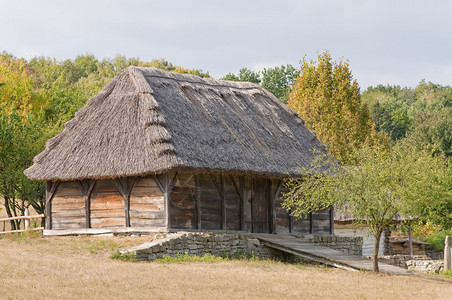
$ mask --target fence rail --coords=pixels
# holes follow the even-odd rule
[[[15,233],[24,232],[30,230],[36,231],[39,230],[44,230],[44,227],[31,228],[30,225],[30,220],[35,219],[41,219],[45,217],[45,215],[44,214],[29,216],[28,213],[28,209],[25,210],[25,214],[24,216],[20,216],[4,218],[0,218],[0,222],[2,222],[3,223],[2,230],[0,233],[0,235],[3,234]],[[24,220],[24,229],[10,230],[6,230],[6,222],[13,221],[15,220]]]

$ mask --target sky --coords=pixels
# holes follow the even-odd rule
[[[219,78],[230,72],[237,73],[240,68],[246,67],[256,71],[271,67],[288,64],[298,67],[301,58],[316,59],[318,51],[329,50],[335,60],[343,59],[349,61],[351,71],[362,89],[380,84],[397,85],[415,87],[422,79],[444,85],[452,85],[452,1],[379,0],[357,1],[348,0],[276,1],[263,0],[259,1],[236,0],[184,1],[104,0],[50,1],[0,0],[0,51],[6,51],[18,57],[29,59],[36,56],[54,57],[59,60],[74,59],[77,55],[92,54],[99,58],[113,58],[118,54],[147,61],[157,58],[163,58],[176,65],[208,71],[214,78]]]

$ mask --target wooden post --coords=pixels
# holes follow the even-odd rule
[[[273,201],[272,201],[274,198],[272,194],[272,180],[267,178],[266,183],[265,196],[267,203],[267,225],[268,227],[267,232],[269,233],[273,233]]]
[[[313,213],[309,213],[309,218],[310,224],[309,233],[312,234],[313,234]]]
[[[245,229],[245,204],[246,206],[245,199],[246,199],[245,194],[245,178],[244,176],[240,176],[239,180],[240,184],[240,194],[242,195],[240,201],[241,199],[240,208],[240,228],[243,232]]]
[[[293,217],[294,216],[290,215],[290,211],[289,213],[289,233],[292,233],[293,229]]]
[[[226,230],[227,226],[226,225],[227,216],[226,215],[226,210],[225,195],[224,190],[225,182],[223,174],[220,174],[220,181],[221,199],[222,217],[222,230]]]
[[[281,191],[282,180],[279,180],[276,190],[273,196],[272,203],[272,233],[276,233],[276,204],[278,198],[279,200],[280,189]]]
[[[52,183],[52,182],[48,181],[47,183],[46,181],[46,195],[45,216],[46,216],[45,223],[45,227],[48,231],[52,229],[52,210],[51,208],[52,200],[58,187],[59,183],[58,181]]]
[[[409,222],[408,234],[409,240],[409,254],[411,258],[413,255],[412,237],[412,231],[411,222]]]
[[[170,174],[166,173],[164,179],[164,186],[165,190],[164,195],[165,213],[165,225],[168,231],[170,229],[169,210],[169,184],[170,186],[169,179],[169,175]]]
[[[452,236],[446,236],[445,242],[444,253],[444,272],[448,272],[452,270],[452,266],[451,268],[452,262]]]
[[[25,230],[29,230],[30,228],[30,220],[28,219],[26,219],[24,220]],[[28,208],[25,208],[24,215],[24,216],[28,217],[29,216],[29,212]]]
[[[51,197],[51,193],[52,183],[50,182],[46,182],[46,196],[45,215],[46,215],[45,222],[45,227],[47,230],[51,230],[52,226],[51,213],[51,203],[50,199]]]
[[[229,175],[231,181],[239,197],[240,205],[240,230],[244,230],[244,195],[243,190],[244,184],[243,177],[239,177],[240,187],[238,185],[234,177],[235,176]]]
[[[329,210],[329,214],[330,226],[330,235],[334,235],[334,209],[332,206]]]
[[[92,192],[96,183],[96,180],[91,180],[87,181],[78,181],[79,185],[80,188],[85,199],[85,227],[87,228],[91,228],[90,217],[91,210],[90,212],[91,196]]]
[[[164,182],[164,191],[165,211],[165,225],[168,231],[171,227],[170,216],[169,212],[171,197],[171,193],[176,182],[178,174],[178,172],[176,172],[174,176],[170,182],[169,172],[165,174]]]
[[[126,227],[130,227],[130,197],[131,191],[135,182],[135,178],[133,177],[131,178],[120,178],[114,179],[114,181],[118,190],[122,196],[124,200],[125,208],[125,225]]]
[[[197,225],[197,229],[200,230],[202,229],[201,211],[201,189],[200,184],[199,175],[195,174],[194,176],[195,182],[195,188],[194,193],[195,191],[196,210]]]
[[[251,195],[250,196],[250,209],[251,227],[251,232],[254,232],[254,217],[253,208],[254,186],[254,178],[252,177],[249,179],[251,180],[250,185],[251,186],[250,191]]]

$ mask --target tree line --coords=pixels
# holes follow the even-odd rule
[[[326,51],[319,54],[316,61],[303,57],[298,68],[288,64],[256,71],[241,67],[237,74],[229,73],[219,79],[238,81],[247,81],[261,85],[297,112],[309,128],[316,132],[319,139],[327,145],[329,150],[345,173],[334,172],[338,176],[328,177],[311,176],[317,181],[303,180],[289,182],[290,192],[287,196],[286,207],[296,216],[302,217],[311,211],[334,204],[340,210],[340,203],[349,208],[355,215],[376,220],[375,235],[397,214],[414,215],[443,228],[450,229],[452,225],[451,176],[450,162],[452,155],[452,88],[422,81],[414,88],[381,85],[367,88],[363,93],[354,77],[346,60],[333,61],[330,52]],[[0,196],[8,216],[22,215],[25,208],[32,205],[38,213],[44,213],[45,195],[43,183],[31,181],[23,175],[23,171],[32,164],[33,157],[43,150],[47,140],[63,130],[64,124],[119,72],[129,66],[155,67],[164,70],[196,75],[202,77],[210,77],[210,73],[199,69],[190,69],[175,65],[163,59],[144,61],[119,55],[112,59],[98,59],[92,55],[81,55],[73,59],[59,61],[53,58],[37,57],[26,60],[5,52],[0,54]],[[312,167],[320,169],[322,163],[329,161],[328,166],[336,166],[328,157],[320,160]],[[356,190],[354,206],[350,194],[335,192],[340,188],[350,191]],[[374,184],[372,186],[356,186],[357,182]],[[11,225],[15,228],[19,225],[15,220]],[[370,178],[371,174],[376,174],[381,177]],[[300,170],[308,174],[313,170]],[[433,191],[430,186],[440,187]]]

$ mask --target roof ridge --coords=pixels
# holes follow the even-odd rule
[[[195,84],[201,84],[216,87],[231,87],[239,89],[264,89],[259,85],[251,82],[243,81],[232,81],[217,79],[209,77],[202,78],[196,75],[180,73],[172,71],[168,71],[152,67],[133,67],[141,71],[142,76],[147,77],[152,77],[166,79],[171,79],[175,81],[181,82],[185,82]]]
[[[138,92],[141,93],[147,93],[151,94],[154,93],[149,84],[145,78],[143,73],[142,72],[141,68],[134,66],[130,66],[124,70],[128,72],[128,73]]]

